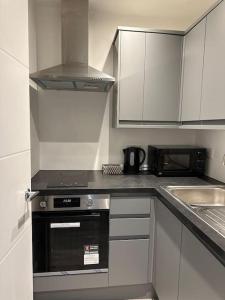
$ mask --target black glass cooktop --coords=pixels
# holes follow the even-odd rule
[[[88,179],[87,172],[83,171],[79,171],[75,172],[74,171],[70,174],[68,174],[68,171],[66,172],[61,171],[58,175],[53,177],[54,178],[49,178],[49,181],[47,187],[50,188],[66,188],[83,187],[87,187],[88,185]]]

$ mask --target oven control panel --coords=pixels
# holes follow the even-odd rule
[[[80,198],[78,197],[56,197],[52,200],[54,201],[53,206],[54,204],[54,208],[75,208],[80,207]]]
[[[57,211],[64,210],[62,211],[71,210],[109,210],[110,204],[110,195],[106,194],[100,194],[94,195],[89,194],[91,195],[64,195],[48,196],[38,197],[33,200],[32,205],[32,210],[35,211]]]

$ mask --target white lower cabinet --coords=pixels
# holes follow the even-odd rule
[[[151,201],[150,197],[145,197],[141,196],[137,197],[138,196],[133,197],[132,196],[128,197],[113,197],[111,198],[110,209],[110,214],[111,216],[130,215],[149,215],[151,211]]]
[[[186,227],[183,227],[182,240],[180,273],[179,288],[179,300],[225,300],[225,268],[206,248]]]
[[[154,286],[158,296],[160,300],[177,300],[178,290],[179,274],[180,254],[182,223],[159,201],[161,200],[156,200],[155,204],[156,210],[156,216],[155,249],[155,263],[153,279]]]
[[[42,277],[44,276],[38,277],[34,277],[34,293],[51,292],[56,292],[76,290],[99,288],[107,288],[108,286],[108,274],[106,273],[100,273],[96,274],[83,274],[75,275]]]
[[[156,291],[157,295],[160,300],[225,300],[225,268],[191,232],[171,213],[167,207],[158,200],[155,204],[156,208],[155,258],[154,277],[153,284]]]
[[[148,218],[121,218],[117,219],[111,219],[110,222],[110,237],[130,237],[139,236],[139,238],[145,236],[149,236],[150,226],[150,219]]]
[[[148,269],[149,243],[149,239],[139,239],[135,240],[116,240],[110,241],[109,262],[109,286],[133,285],[140,284],[144,284],[148,282]]]

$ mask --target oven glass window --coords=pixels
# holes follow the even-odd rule
[[[191,169],[190,168],[190,154],[165,154],[164,157],[163,165],[163,169],[167,171],[185,170]]]
[[[92,265],[93,268],[98,268],[99,262],[99,249],[102,245],[101,240],[101,232],[99,216],[98,215],[94,216],[93,214],[92,218],[85,220],[81,220],[78,222],[54,223],[50,223],[50,257],[49,268],[51,272],[64,271],[71,271],[75,270],[88,269]],[[93,248],[96,247],[95,255],[96,256],[92,255],[92,262],[90,258],[90,265],[87,258],[88,254],[84,250],[89,247]],[[89,256],[91,259],[91,252]]]
[[[96,269],[103,269],[108,268],[108,229],[109,216],[108,212],[84,213],[75,214],[66,212],[68,214],[58,213],[38,216],[37,218],[33,217],[33,224],[34,266],[34,273],[73,271]]]

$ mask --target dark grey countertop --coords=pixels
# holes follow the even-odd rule
[[[109,192],[107,193],[122,192],[127,192],[136,190],[139,192],[149,192],[150,189],[155,189],[161,186],[172,185],[200,185],[209,184],[204,180],[199,178],[193,177],[157,177],[153,175],[143,175],[145,174],[137,175],[103,175],[101,171],[68,171],[40,170],[32,179],[32,190],[36,191],[40,191],[41,195],[60,194],[65,194],[89,192],[96,193]],[[80,174],[87,176],[88,185],[87,187],[63,188],[49,188],[48,184],[53,181],[57,178],[64,178],[73,176],[76,177]]]
[[[181,222],[187,226],[204,245],[225,265],[225,236],[216,230],[208,224],[193,210],[183,203],[176,199],[162,188],[169,185],[181,186],[190,185],[201,185],[222,184],[219,182],[208,179],[202,179],[194,177],[157,177],[153,175],[142,174],[140,175],[103,175],[101,171],[55,171],[41,170],[32,179],[32,191],[40,191],[40,195],[78,194],[97,193],[124,194],[145,193],[155,195],[179,218]],[[69,178],[72,176],[78,176],[82,173],[84,177],[85,175],[89,185],[85,187],[61,188],[48,188],[48,184],[58,178]]]

